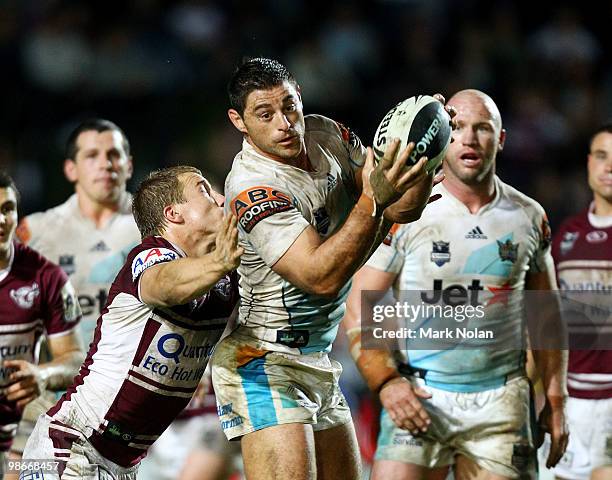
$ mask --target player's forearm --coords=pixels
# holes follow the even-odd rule
[[[39,372],[48,389],[55,391],[66,389],[72,382],[85,358],[85,354],[80,350],[67,352],[50,362],[38,366]]]
[[[567,368],[568,354],[567,350],[554,349],[556,350],[534,350],[533,353],[537,370],[542,381],[545,395],[547,400],[553,407],[563,403],[567,396]]]
[[[363,350],[361,343],[361,327],[353,327],[346,330],[349,341],[349,351],[368,386],[373,392],[379,393],[384,384],[393,379],[401,376],[389,351],[383,350]],[[354,322],[345,322],[345,324],[351,324]]]
[[[185,304],[201,296],[210,290],[228,271],[221,263],[217,261],[213,252],[198,258],[183,258],[160,265],[156,270],[151,272],[155,275],[146,282],[146,286],[141,284],[141,297],[145,303],[157,306],[167,307]]]
[[[376,237],[379,244],[385,236],[377,239],[377,232],[381,224],[381,217],[372,217],[372,200],[363,194],[358,203],[353,209],[342,227],[333,235],[322,243],[312,252],[309,272],[305,273],[311,277],[305,284],[315,286],[317,294],[334,296],[346,284],[367,258],[375,242]]]

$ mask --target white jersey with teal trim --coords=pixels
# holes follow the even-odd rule
[[[79,325],[82,339],[86,347],[91,342],[98,317],[106,302],[109,288],[125,261],[127,255],[134,246],[140,243],[140,234],[133,218],[131,210],[132,196],[125,192],[120,201],[120,210],[101,228],[97,228],[93,221],[83,216],[79,208],[76,193],[69,197],[67,201],[51,209],[29,215],[21,222],[18,233],[20,239],[58,265],[67,273],[78,295],[79,302],[83,312],[83,318]]]
[[[434,188],[434,193],[440,193],[442,198],[428,206],[419,221],[397,227],[369,260],[366,265],[379,270],[398,274],[393,286],[395,298],[401,301],[402,291],[421,292],[432,302],[442,294],[462,296],[473,305],[482,305],[484,312],[481,325],[488,326],[498,335],[494,340],[507,340],[508,336],[524,334],[520,300],[509,292],[524,290],[526,272],[543,272],[554,268],[550,251],[550,231],[544,210],[538,203],[495,177],[495,198],[474,214],[441,184]],[[411,367],[427,370],[426,377],[429,384],[442,389],[467,392],[495,388],[501,379],[523,367],[524,351],[500,348],[428,350],[410,349],[410,339],[401,361],[407,361]],[[453,328],[463,325],[452,317],[448,322]]]
[[[290,247],[307,226],[312,225],[323,239],[331,236],[347,218],[359,195],[355,180],[355,171],[365,163],[366,152],[359,139],[345,127],[323,116],[310,115],[305,117],[305,141],[308,158],[315,171],[310,172],[269,159],[258,153],[248,142],[244,141],[242,151],[235,157],[231,171],[225,182],[226,203],[239,220],[240,245],[245,249],[239,269],[241,301],[239,319],[242,333],[265,342],[267,349],[276,351],[301,352],[329,351],[344,311],[344,303],[350,287],[349,281],[334,300],[309,294],[292,285],[273,271],[272,267]]]

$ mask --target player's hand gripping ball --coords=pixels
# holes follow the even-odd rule
[[[401,142],[396,154],[396,158],[406,147],[408,143],[413,142],[415,146],[405,168],[409,168],[425,155],[428,159],[426,169],[429,174],[434,171],[441,165],[451,140],[451,119],[443,104],[432,96],[422,95],[411,97],[399,103],[386,114],[378,127],[374,137],[373,146],[375,158],[377,162],[382,158],[387,147],[394,138],[399,138]]]

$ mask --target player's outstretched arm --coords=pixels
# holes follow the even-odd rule
[[[430,394],[419,388],[415,389],[407,379],[401,376],[389,351],[384,350],[362,349],[361,340],[362,327],[361,322],[361,292],[365,290],[380,292],[380,299],[384,296],[385,292],[391,287],[396,277],[395,273],[381,271],[368,266],[363,266],[354,277],[352,289],[347,300],[346,312],[342,323],[349,339],[350,353],[362,375],[371,390],[379,395],[380,401],[389,414],[393,422],[399,427],[410,431],[415,434],[421,431],[426,431],[431,421],[419,398],[431,398]]]
[[[537,372],[542,380],[546,401],[538,422],[540,428],[551,435],[551,448],[546,463],[547,469],[555,466],[561,459],[566,449],[569,437],[565,408],[568,395],[567,388],[567,373],[568,351],[560,348],[564,343],[563,339],[559,339],[557,348],[549,349],[537,349],[537,340],[532,341],[534,362]],[[549,323],[539,329],[550,335],[564,335],[564,329],[561,323],[561,317],[557,303],[552,300],[542,307],[543,311],[542,318]],[[529,273],[526,280],[526,289],[531,290],[556,290],[554,266],[547,270],[535,273]]]
[[[354,274],[376,245],[373,243],[382,241],[387,231],[380,235],[381,215],[388,201],[394,201],[397,197],[390,193],[378,193],[370,181],[370,175],[374,170],[372,149],[368,149],[366,164],[362,171],[363,190],[361,196],[342,227],[332,236],[323,241],[314,228],[308,226],[293,244],[273,266],[273,270],[294,285],[307,292],[318,295],[335,296]],[[404,191],[412,186],[425,176],[425,162],[419,162],[406,172],[402,170],[411,151],[407,148],[393,165],[390,161],[385,161],[385,177],[395,192]],[[385,154],[393,159],[399,146],[399,142],[395,140]],[[390,222],[385,228],[390,228]]]
[[[140,292],[141,300],[147,304],[166,307],[184,304],[201,296],[209,290],[226,274],[238,267],[244,249],[238,246],[238,232],[236,226],[236,219],[233,215],[229,215],[224,218],[222,226],[216,237],[215,248],[212,252],[197,258],[183,258],[151,267],[143,272],[140,281]]]
[[[4,360],[4,367],[16,370],[10,374],[9,378],[12,383],[4,392],[8,401],[16,401],[20,409],[49,389],[54,391],[65,389],[70,385],[85,357],[76,328],[64,335],[48,337],[48,344],[53,360],[44,364],[36,365],[24,360]]]

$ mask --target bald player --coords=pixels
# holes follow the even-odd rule
[[[428,207],[418,221],[396,228],[355,277],[348,300],[344,325],[351,340],[351,351],[369,387],[377,393],[384,408],[372,476],[374,480],[445,479],[451,466],[457,478],[497,479],[536,478],[535,439],[530,429],[530,389],[525,373],[525,351],[507,348],[427,350],[412,349],[408,339],[396,359],[387,351],[361,349],[361,291],[378,291],[381,297],[392,286],[396,300],[402,300],[402,291],[422,291],[429,298],[456,298],[463,295],[472,306],[485,305],[487,324],[507,333],[521,336],[520,315],[515,304],[495,301],[495,293],[525,289],[552,290],[556,288],[548,225],[544,210],[538,203],[501,181],[495,174],[496,158],[506,139],[498,108],[489,96],[477,90],[464,90],[455,94],[447,104],[457,109],[456,128],[444,164],[445,180],[433,189],[443,197]],[[536,359],[545,383],[547,406],[542,425],[552,434],[553,444],[548,461],[549,466],[556,464],[565,449],[567,438],[564,409],[567,394],[565,382],[566,357],[559,351],[535,351]],[[459,318],[451,318],[448,326],[458,325]]]

